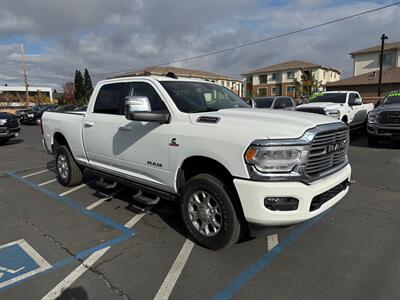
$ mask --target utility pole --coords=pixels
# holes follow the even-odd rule
[[[21,49],[21,59],[23,70],[24,76],[24,80],[26,96],[26,102],[29,107],[29,97],[28,84],[27,75],[27,71],[25,63],[24,54],[24,49],[23,44],[20,45]]]
[[[381,43],[380,60],[379,78],[378,87],[378,97],[382,96],[381,95],[382,87],[382,74],[383,64],[383,60],[384,44],[386,39],[389,37],[384,34],[382,34],[381,39]]]

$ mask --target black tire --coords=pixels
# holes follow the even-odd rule
[[[379,142],[377,138],[373,136],[369,135],[368,136],[368,145],[372,147],[375,147],[379,145]]]
[[[9,140],[10,139],[3,139],[1,140],[0,141],[0,145],[2,145],[6,144]]]
[[[41,119],[42,118],[37,118],[35,121],[36,126],[37,125],[40,125]]]
[[[55,153],[57,176],[59,182],[64,186],[69,187],[77,185],[81,183],[83,178],[83,174],[80,168],[74,159],[68,147],[62,145],[57,147]],[[68,168],[64,174],[61,173],[60,168],[63,160],[64,164],[65,163]]]
[[[216,177],[209,174],[199,174],[190,179],[185,185],[182,194],[180,205],[180,209],[183,221],[187,229],[195,242],[211,250],[218,250],[232,245],[238,241],[241,231],[241,223],[239,219],[238,214],[235,208],[234,201],[235,194],[228,185]],[[199,231],[192,222],[189,212],[190,199],[194,193],[204,191],[213,197],[213,201],[219,204],[220,212],[220,216],[219,217],[221,226],[218,232],[212,236],[206,236]]]

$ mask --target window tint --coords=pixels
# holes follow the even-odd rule
[[[126,96],[145,96],[149,99],[152,111],[161,111],[166,110],[166,107],[164,103],[157,92],[150,84],[143,82],[129,82],[131,83],[127,83],[128,87]]]
[[[285,104],[284,99],[280,98],[276,100],[274,104],[274,108],[277,109],[285,108],[286,107]]]
[[[290,98],[284,98],[282,99],[286,106],[284,107],[292,107],[293,105],[293,104]]]
[[[124,100],[124,91],[125,83],[114,83],[112,84],[108,84],[101,87],[99,92],[97,96],[93,112],[96,113],[122,115],[124,114],[123,110]]]

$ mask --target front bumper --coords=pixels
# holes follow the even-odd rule
[[[10,128],[6,127],[0,127],[0,140],[3,139],[7,139],[12,138],[18,135],[21,130],[21,128],[19,127],[14,127]]]
[[[347,187],[340,192],[335,196],[321,205],[318,209],[310,210],[313,199],[317,196],[322,194],[346,181],[349,181],[351,176],[351,168],[349,164],[337,172],[313,183],[309,185],[301,182],[263,182],[238,179],[234,179],[234,184],[237,190],[246,220],[251,223],[268,226],[279,226],[295,224],[305,221],[322,213],[342,199],[347,193],[349,188]],[[263,201],[267,197],[292,197],[299,200],[298,209],[289,211],[273,211],[266,208]]]
[[[388,125],[367,123],[367,130],[369,135],[380,138],[385,138],[395,140],[400,140],[400,125]]]
[[[47,144],[45,139],[43,137],[42,139],[42,143],[43,147],[48,154],[53,154],[52,150],[51,149],[51,145],[50,148]]]

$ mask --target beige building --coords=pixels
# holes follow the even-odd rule
[[[354,61],[353,76],[356,76],[376,71],[379,71],[380,63],[380,51],[381,45],[355,51],[350,54]],[[383,70],[386,70],[392,68],[400,67],[400,42],[395,42],[393,43],[386,43],[385,45],[383,57]]]
[[[206,80],[212,82],[214,82],[231,90],[241,97],[243,93],[242,81],[239,79],[210,72],[203,71],[192,69],[173,67],[150,67],[136,71],[123,74],[117,77],[128,76],[137,76],[154,75],[165,76],[169,72],[173,73],[179,77],[194,78]]]
[[[298,60],[294,60],[253,70],[243,74],[244,80],[244,91],[245,95],[254,97],[259,96],[289,96],[296,97],[298,92],[296,90],[296,82],[301,84],[303,89],[310,93],[315,91],[314,83],[317,82],[322,86],[329,82],[332,82],[340,79],[340,71],[334,68],[328,66],[316,64]]]

